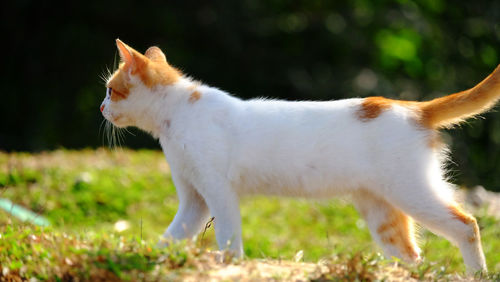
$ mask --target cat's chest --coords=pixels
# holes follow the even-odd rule
[[[206,156],[202,153],[206,150],[201,143],[198,138],[182,135],[176,135],[172,136],[160,136],[160,144],[161,146],[167,161],[170,167],[174,167],[180,171],[192,171],[198,168],[199,164],[204,162]]]
[[[169,165],[175,164],[179,164],[183,163],[186,156],[186,147],[191,147],[186,145],[186,141],[181,138],[173,138],[170,136],[161,135],[159,139],[162,149]]]

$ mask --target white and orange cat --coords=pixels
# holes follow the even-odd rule
[[[179,209],[173,221],[162,236],[167,239],[191,238],[200,232],[210,216],[215,217],[215,234],[219,247],[234,252],[237,257],[243,256],[239,199],[244,194],[262,194],[322,198],[351,194],[355,205],[366,221],[373,238],[382,248],[387,257],[397,257],[410,262],[420,261],[420,251],[415,238],[414,220],[436,233],[443,236],[458,246],[469,271],[486,270],[478,226],[474,217],[463,211],[454,199],[454,187],[445,180],[443,169],[444,155],[437,129],[451,126],[491,108],[500,97],[500,66],[487,78],[472,89],[426,102],[415,102],[392,100],[380,97],[359,98],[324,102],[302,101],[298,102],[258,99],[244,101],[218,89],[194,81],[167,63],[165,56],[159,48],[152,47],[142,54],[117,39],[117,45],[122,61],[117,71],[108,79],[106,97],[100,108],[104,117],[118,127],[135,126],[149,132],[159,140],[169,164],[180,202]]]

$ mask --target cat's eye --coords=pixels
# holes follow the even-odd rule
[[[108,97],[112,100],[119,100],[127,98],[125,97],[127,96],[121,93],[122,92],[117,91],[112,88],[108,87],[106,92],[107,96]]]

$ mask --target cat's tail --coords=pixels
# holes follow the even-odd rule
[[[438,128],[449,127],[462,121],[491,109],[500,98],[500,65],[486,78],[481,82],[472,88],[467,90],[425,102],[417,103],[422,115],[422,121],[427,127],[434,128]]]

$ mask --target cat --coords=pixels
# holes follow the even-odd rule
[[[445,160],[444,147],[439,137],[438,129],[452,126],[492,108],[500,97],[500,66],[486,79],[471,89],[425,102],[391,100],[381,97],[357,98],[324,102],[305,101],[295,102],[263,99],[241,100],[223,91],[192,80],[168,63],[164,54],[158,47],[152,47],[142,54],[117,39],[116,43],[121,59],[119,67],[107,80],[106,96],[100,108],[104,117],[118,127],[136,126],[158,138],[171,169],[171,175],[178,194],[180,208],[163,235],[166,240],[178,240],[196,236],[211,216],[215,217],[215,234],[219,248],[233,252],[236,257],[243,257],[239,197],[246,194],[259,194],[325,198],[341,195],[351,195],[355,206],[366,221],[373,239],[379,244],[387,257],[396,257],[409,262],[419,262],[421,258],[415,237],[414,220],[435,233],[443,236],[459,247],[468,271],[486,271],[486,263],[481,244],[479,229],[475,218],[464,211],[454,199],[454,187],[445,180],[443,166]]]

